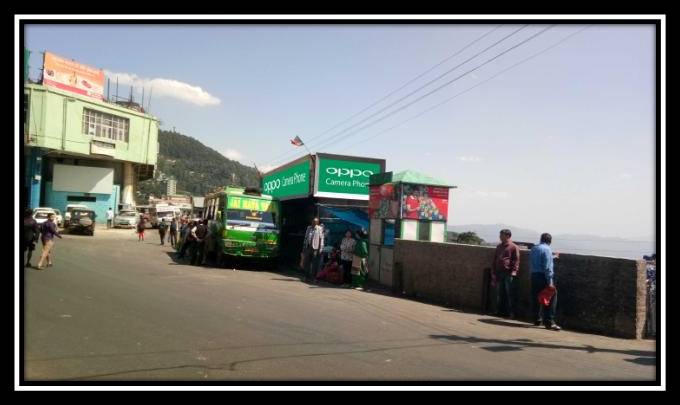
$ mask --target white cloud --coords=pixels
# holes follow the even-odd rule
[[[173,98],[194,104],[200,106],[212,106],[219,105],[221,101],[200,87],[191,85],[177,80],[160,78],[141,78],[134,74],[105,71],[106,75],[114,82],[117,77],[118,83],[135,87],[148,89],[146,93],[152,92],[152,96]]]
[[[463,162],[467,162],[476,163],[481,162],[483,159],[477,156],[462,156],[457,159]]]
[[[234,149],[227,149],[222,152],[222,155],[231,160],[236,161],[241,161],[244,157],[244,155],[240,152]]]

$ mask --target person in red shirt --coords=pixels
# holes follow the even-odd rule
[[[497,307],[496,316],[515,318],[514,308],[515,309],[515,286],[520,263],[520,254],[518,246],[513,243],[511,239],[512,235],[510,229],[504,229],[500,231],[500,238],[501,242],[496,248],[492,269],[495,276],[497,288]]]
[[[417,211],[420,205],[418,199],[414,193],[407,196],[405,203],[406,212],[405,218],[417,218]]]

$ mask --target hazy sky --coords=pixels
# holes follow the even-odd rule
[[[452,193],[449,224],[502,223],[554,233],[576,233],[652,240],[655,227],[655,33],[653,25],[592,25],[559,45],[428,112],[392,130],[380,133],[478,84],[519,61],[550,46],[585,26],[558,25],[410,106],[366,128],[362,127],[470,70],[547,27],[539,24],[528,26],[418,92],[360,124],[341,132],[456,66],[518,29],[522,25],[390,25],[211,25],[189,26],[61,25],[27,26],[25,40],[31,52],[31,77],[38,78],[43,49],[112,72],[112,90],[118,75],[121,95],[129,95],[128,83],[146,87],[145,96],[153,86],[150,111],[160,119],[163,127],[190,135],[229,157],[262,169],[287,162],[305,152],[290,145],[289,139],[298,134],[312,151],[385,158],[388,171],[417,170],[459,186]],[[444,60],[495,28],[493,32],[374,107],[328,133],[323,133]]]

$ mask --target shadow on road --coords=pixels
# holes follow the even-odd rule
[[[511,322],[495,319],[478,319],[478,321],[483,323],[501,326],[513,327],[522,328],[529,328],[533,326],[533,325],[521,323],[517,323]]]
[[[647,364],[651,361],[656,362],[656,351],[628,350],[623,350],[604,348],[597,348],[590,345],[580,346],[570,346],[558,344],[541,343],[537,342],[527,341],[527,339],[512,339],[508,340],[494,339],[485,339],[470,336],[466,337],[454,335],[430,335],[430,338],[437,340],[443,340],[472,343],[478,344],[482,343],[498,344],[502,346],[506,346],[511,345],[520,349],[525,348],[535,348],[558,349],[581,351],[592,353],[614,353],[640,357],[638,359],[626,360],[639,364]]]
[[[655,366],[656,364],[656,358],[654,357],[637,357],[639,358],[631,359],[625,359],[625,361],[641,365],[651,366]]]

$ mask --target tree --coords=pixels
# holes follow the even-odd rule
[[[457,242],[457,241],[459,234],[456,232],[451,231],[447,231],[447,242]]]
[[[481,245],[485,243],[485,241],[481,238],[474,232],[472,231],[467,231],[469,232],[464,232],[459,234],[457,238],[457,242],[460,243],[464,244]]]

